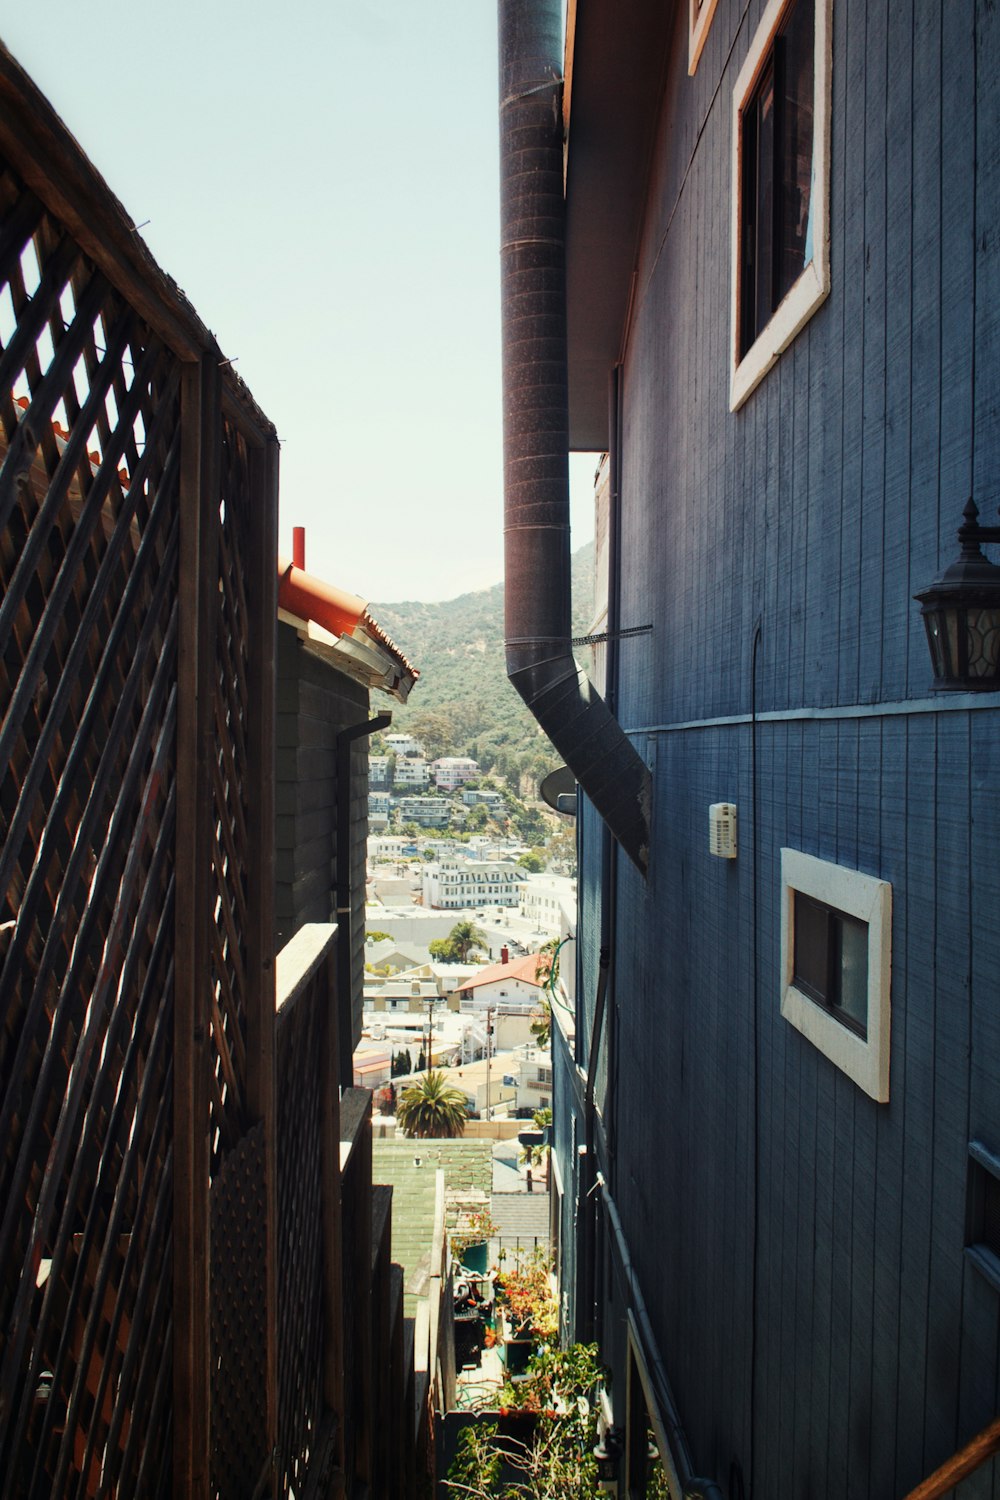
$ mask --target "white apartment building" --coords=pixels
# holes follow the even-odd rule
[[[368,824],[370,832],[382,832],[389,826],[390,816],[391,799],[388,793],[370,791],[368,795]]]
[[[387,789],[391,785],[389,772],[390,764],[388,756],[370,755],[368,763],[369,769],[369,788],[376,790]]]
[[[424,751],[422,744],[412,735],[400,732],[384,735],[384,742],[390,752],[398,757],[424,756]]]
[[[433,762],[434,780],[439,789],[451,791],[457,789],[466,782],[479,776],[480,770],[478,763],[473,759],[465,757],[442,757]]]
[[[446,798],[432,797],[401,797],[394,802],[400,823],[413,823],[423,827],[446,827],[451,819],[452,806]]]
[[[418,756],[408,758],[397,758],[394,773],[394,789],[426,789],[430,783],[430,771],[426,761]]]
[[[458,991],[461,1010],[477,1012],[493,1010],[535,1012],[540,1010],[548,976],[547,959],[535,953],[512,959],[505,950],[501,950],[501,963],[478,969],[461,984]]]
[[[451,858],[428,865],[423,873],[423,902],[425,906],[443,909],[479,908],[488,906],[517,907],[519,891],[525,879],[525,873],[512,864],[499,861],[476,861]]]
[[[410,842],[406,838],[397,835],[372,837],[371,832],[367,842],[367,857],[369,865],[380,862],[387,862],[398,861],[402,859],[402,849]]]
[[[560,935],[575,922],[576,902],[576,882],[570,877],[541,873],[529,875],[520,889],[519,904],[521,915],[536,928],[553,935]]]
[[[484,805],[492,811],[501,811],[504,806],[504,800],[502,794],[498,791],[488,789],[484,790],[469,788],[463,788],[462,795],[463,804],[469,806]]]

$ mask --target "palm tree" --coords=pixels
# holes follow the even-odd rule
[[[486,948],[488,944],[487,935],[473,922],[466,919],[457,923],[450,932],[448,940],[451,944],[459,962],[467,962],[471,951],[476,948]]]
[[[423,1138],[458,1137],[463,1135],[467,1112],[465,1094],[449,1084],[441,1071],[429,1070],[416,1082],[403,1091],[397,1103],[397,1121],[405,1136]]]

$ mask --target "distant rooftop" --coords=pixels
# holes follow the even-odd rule
[[[479,1194],[488,1205],[492,1186],[492,1140],[419,1140],[378,1138],[376,1118],[373,1145],[373,1181],[393,1186],[392,1256],[404,1269],[404,1315],[415,1316],[416,1301],[427,1292],[434,1215],[436,1170],[441,1167],[445,1172],[446,1201],[448,1193]],[[446,1221],[451,1225],[455,1213],[446,1213]],[[413,1165],[418,1157],[422,1165]]]

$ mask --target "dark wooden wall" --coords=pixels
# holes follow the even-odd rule
[[[622,624],[653,622],[653,634],[621,643],[620,718],[655,767],[654,852],[648,886],[618,862],[611,1183],[698,1465],[726,1482],[735,1463],[759,1496],[899,1496],[995,1415],[999,1404],[1000,1297],[963,1256],[969,1139],[1000,1151],[1000,928],[996,913],[1000,717],[990,699],[929,702],[930,663],[913,594],[956,554],[954,532],[968,494],[992,513],[1000,455],[1000,14],[988,0],[833,3],[832,295],[737,414],[728,412],[732,88],[764,7],[720,1],[696,78],[687,78],[686,8],[679,7],[640,252],[634,315],[624,368]],[[779,1016],[779,850],[784,844],[883,877],[893,885],[891,1102],[875,1105]],[[708,804],[737,802],[741,854],[732,865],[708,856]],[[965,1497],[997,1494],[990,1465],[959,1491]],[[600,840],[588,828],[584,893],[600,862]]]
[[[276,838],[276,946],[280,948],[306,921],[336,921],[335,881],[338,827],[337,737],[343,730],[368,719],[368,691],[307,650],[291,625],[278,623]],[[360,1037],[364,963],[364,909],[367,827],[367,738],[361,738],[352,744],[350,788],[351,894],[351,999],[354,1040]]]

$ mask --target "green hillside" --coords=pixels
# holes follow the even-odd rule
[[[521,773],[536,779],[560,761],[509,683],[505,674],[503,639],[503,585],[498,584],[489,589],[463,595],[441,603],[372,603],[371,610],[378,622],[421,673],[407,705],[393,707],[393,730],[406,730],[420,737],[429,757],[464,753],[513,782]],[[572,556],[574,635],[586,633],[592,616],[594,548],[591,542]]]

